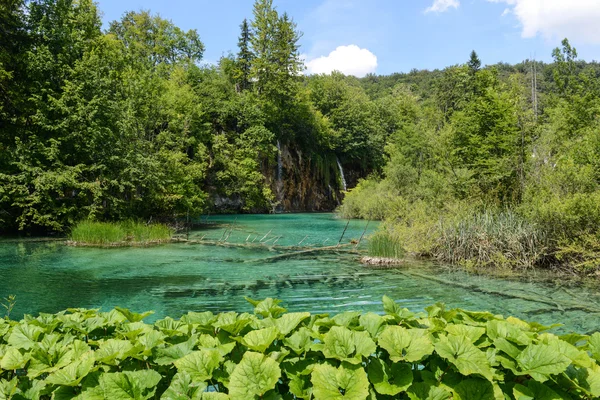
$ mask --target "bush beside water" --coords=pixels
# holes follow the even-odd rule
[[[168,226],[161,224],[147,224],[133,221],[113,222],[105,222],[83,221],[77,224],[72,230],[70,236],[70,240],[78,244],[87,245],[109,246],[116,245],[144,245],[165,242],[170,240],[173,232]]]
[[[447,310],[443,304],[436,304],[417,314],[401,308],[391,299],[383,297],[384,314],[348,312],[333,316],[305,312],[287,313],[278,300],[250,301],[254,306],[254,314],[230,312],[215,315],[210,312],[190,312],[177,320],[168,317],[149,325],[141,321],[152,312],[139,314],[120,308],[107,312],[72,308],[54,315],[27,316],[19,322],[0,318],[0,398],[13,398],[150,399],[351,399],[355,400],[397,398],[417,400],[424,399],[591,399],[600,397],[600,333],[588,335],[571,334],[559,337],[547,331],[552,328],[510,317],[506,319],[487,312],[474,312],[457,309]]]

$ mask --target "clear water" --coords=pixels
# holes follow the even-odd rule
[[[168,315],[177,317],[188,311],[251,311],[251,306],[244,300],[244,296],[255,298],[275,297],[283,300],[289,310],[336,313],[348,310],[381,311],[381,297],[386,294],[413,311],[421,311],[427,306],[440,301],[450,306],[474,310],[486,310],[506,316],[511,315],[544,323],[562,322],[564,326],[558,332],[575,331],[585,333],[600,330],[600,315],[562,306],[563,302],[578,303],[600,310],[600,292],[596,287],[572,287],[565,289],[556,284],[539,282],[538,277],[529,281],[516,281],[474,276],[421,263],[408,265],[399,270],[371,270],[360,265],[356,254],[326,252],[285,259],[268,259],[293,250],[275,250],[272,245],[312,247],[336,245],[347,223],[331,214],[282,214],[272,215],[219,216],[208,218],[204,227],[190,232],[190,240],[216,241],[227,238],[227,243],[252,243],[247,248],[178,243],[146,248],[126,248],[106,249],[66,247],[62,242],[0,241],[0,298],[12,293],[18,297],[12,316],[17,319],[24,313],[55,312],[71,307],[101,308],[106,310],[118,305],[138,311],[155,310],[154,319]],[[469,290],[415,276],[411,272],[471,285],[479,289],[517,295],[536,296],[558,302],[557,306]],[[365,229],[366,221],[350,221],[342,243],[359,238]],[[366,234],[377,227],[372,222]]]

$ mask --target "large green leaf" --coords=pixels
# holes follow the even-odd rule
[[[274,299],[270,298],[260,301],[253,300],[247,297],[245,299],[253,305],[255,306],[254,312],[256,315],[260,315],[265,318],[270,317],[276,318],[278,317],[287,311],[285,308],[279,306],[281,300]]]
[[[407,392],[410,399],[413,400],[445,400],[453,398],[452,393],[441,387],[434,386],[428,383],[422,382],[412,384]]]
[[[385,327],[378,339],[379,346],[386,350],[390,356],[390,359],[395,362],[405,361],[410,362],[416,362],[427,356],[432,354],[434,347],[426,331],[422,329],[406,329],[402,327],[389,325]]]
[[[222,313],[218,315],[217,320],[213,325],[216,329],[217,328],[221,329],[234,335],[238,335],[255,317],[248,314],[238,314],[234,312],[229,312],[227,313]]]
[[[448,335],[440,337],[439,341],[435,345],[435,351],[443,358],[454,365],[462,375],[478,374],[484,377],[490,381],[494,378],[489,361],[484,352],[471,343],[470,339],[465,336]]]
[[[551,375],[563,373],[571,363],[570,359],[560,352],[558,340],[547,343],[531,344],[522,351],[516,359],[521,371],[520,375],[529,375],[538,381],[543,382],[549,379]]]
[[[94,354],[97,361],[109,365],[118,365],[120,361],[129,356],[130,351],[132,351],[134,347],[129,340],[109,339],[100,343],[99,348]]]
[[[290,313],[284,314],[279,318],[275,319],[275,325],[279,331],[282,335],[286,336],[294,330],[304,320],[310,317],[310,313],[306,312],[300,312],[296,313]]]
[[[338,326],[334,326],[323,336],[323,354],[328,358],[332,358],[353,363],[360,363],[363,357],[367,357],[376,351],[376,345],[370,337],[368,333],[364,331],[352,331],[344,327]]]
[[[241,343],[250,349],[261,353],[265,351],[279,335],[278,328],[272,327],[258,330],[254,330],[245,335],[242,339]]]
[[[12,399],[15,394],[19,391],[18,386],[18,380],[16,376],[11,380],[0,379],[0,400],[7,400]]]
[[[394,396],[402,392],[406,391],[413,381],[412,364],[404,363],[393,363],[390,365],[379,359],[373,359],[368,367],[368,374],[369,380],[373,385],[376,391],[381,394]]]
[[[365,329],[370,335],[374,339],[376,339],[378,335],[382,325],[386,319],[380,315],[370,312],[363,314],[359,317],[359,322],[360,326],[364,327]],[[391,318],[388,315],[387,318]]]
[[[165,319],[157,321],[154,325],[162,332],[171,337],[187,334],[189,329],[189,325],[184,323],[180,321],[177,321],[170,317],[166,317]]]
[[[30,358],[30,353],[22,354],[20,350],[14,347],[10,347],[6,352],[1,358],[0,363],[0,368],[7,370],[14,370],[24,368]]]
[[[532,341],[532,334],[528,334],[519,326],[503,320],[493,320],[487,322],[486,328],[487,334],[492,341],[498,338],[504,338],[518,345],[529,345]]]
[[[459,383],[454,389],[455,393],[457,396],[457,400],[495,400],[496,398],[494,392],[493,385],[488,381],[480,379],[466,379]]]
[[[170,364],[186,355],[191,353],[196,344],[197,338],[196,336],[191,336],[190,339],[185,342],[180,343],[163,348],[155,348],[154,352],[155,362],[159,365],[163,365]]]
[[[162,395],[160,400],[201,400],[202,394],[208,386],[205,382],[192,381],[191,375],[184,371],[178,371],[171,381],[170,385]]]
[[[63,368],[50,374],[46,379],[47,382],[52,384],[66,386],[76,386],[92,371],[95,361],[92,352],[89,353]]]
[[[174,364],[177,368],[178,372],[182,371],[188,373],[194,381],[204,381],[210,379],[215,369],[218,368],[223,359],[223,358],[216,348],[211,350],[203,349],[202,350],[193,352],[175,361]]]
[[[369,384],[367,375],[361,366],[344,363],[338,368],[325,364],[317,365],[312,372],[311,380],[313,384],[313,393],[316,399],[329,399],[334,400],[338,399],[351,400],[365,400],[369,394]]]
[[[136,322],[141,321],[151,315],[154,314],[154,311],[150,311],[142,313],[136,313],[124,308],[119,307],[115,307],[116,310],[120,313],[130,322]]]
[[[274,388],[281,375],[280,367],[276,361],[259,353],[251,352],[246,352],[241,361],[232,372],[228,386],[231,399],[236,400],[242,400],[251,399],[255,396],[260,396]]]
[[[546,385],[542,383],[534,381],[528,381],[528,388],[533,397],[534,400],[566,400],[571,398],[566,397],[556,392]]]
[[[597,332],[592,335],[588,338],[589,349],[591,353],[593,358],[598,362],[600,362],[600,332]]]
[[[468,337],[471,342],[474,343],[482,337],[486,332],[485,328],[479,327],[470,326],[461,324],[448,324],[445,328],[447,332],[456,336],[464,336]]]
[[[156,391],[156,386],[161,379],[161,375],[157,372],[153,370],[142,370],[138,371],[128,371],[116,373],[105,373],[100,376],[99,382],[106,399],[115,400],[145,400],[153,397]]]
[[[15,348],[20,349],[29,350],[37,343],[38,339],[43,332],[43,329],[37,326],[25,323],[17,325],[13,328],[8,338],[7,343]]]
[[[301,327],[300,329],[295,332],[287,338],[283,340],[284,344],[297,354],[302,354],[309,350],[312,343],[312,338],[311,331],[305,327]]]

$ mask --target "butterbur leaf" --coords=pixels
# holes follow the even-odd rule
[[[290,377],[289,385],[289,389],[292,394],[298,398],[305,399],[312,399],[312,387],[309,375],[294,375]]]
[[[156,390],[156,386],[161,379],[161,375],[157,372],[153,370],[141,370],[139,371],[128,371],[116,373],[105,373],[100,376],[99,382],[106,399],[117,400],[143,400],[148,399],[154,396]]]
[[[459,383],[454,389],[455,393],[457,396],[457,400],[495,400],[493,385],[488,381],[480,379],[466,379]]]
[[[14,370],[24,368],[30,358],[30,354],[28,353],[24,355],[17,348],[11,347],[6,352],[1,358],[0,363],[0,368],[7,370]]]
[[[74,386],[79,385],[82,380],[92,371],[95,361],[92,353],[90,352],[89,354],[77,360],[63,368],[51,374],[46,378],[46,382],[57,385],[66,386]]]
[[[212,350],[201,349],[203,350],[193,352],[185,356],[174,362],[174,364],[177,368],[178,372],[184,371],[190,375],[194,381],[204,381],[211,378],[214,370],[218,368],[223,359],[219,352],[216,349]]]
[[[361,362],[363,357],[367,357],[376,351],[376,345],[370,337],[368,333],[364,331],[352,331],[344,327],[334,326],[323,336],[323,354],[328,358],[334,358],[343,361],[347,361],[356,364]],[[313,345],[313,348],[317,348],[317,345]]]
[[[361,314],[360,312],[352,311],[348,311],[341,313],[334,316],[331,319],[336,325],[349,328],[357,325],[359,318]]]
[[[393,363],[390,365],[379,359],[375,359],[368,365],[368,374],[369,380],[373,385],[376,391],[381,394],[394,396],[407,390],[413,382],[412,366],[407,363]]]
[[[234,335],[238,335],[252,320],[249,314],[238,314],[234,312],[229,312],[227,313],[222,313],[218,315],[217,320],[213,325],[215,327],[223,330]]]
[[[383,308],[385,313],[390,315],[395,316],[401,313],[402,309],[394,300],[389,297],[385,295],[384,295],[382,299]]]
[[[532,380],[528,382],[528,386],[529,392],[533,394],[533,399],[538,400],[566,400],[570,398],[556,392],[546,385]]]
[[[488,360],[485,353],[476,347],[467,337],[463,336],[448,335],[440,337],[440,339],[435,345],[435,351],[443,358],[454,365],[462,375],[480,374],[491,382],[493,378],[493,374]]]
[[[229,400],[230,396],[224,393],[212,392],[203,392],[201,396],[201,400]]]
[[[378,342],[379,346],[386,350],[390,356],[390,359],[395,362],[405,361],[410,362],[415,362],[420,360],[426,356],[433,353],[434,347],[426,331],[422,329],[408,329],[398,326],[386,326],[378,338]]]
[[[154,314],[154,311],[149,311],[139,314],[141,313],[136,313],[124,308],[119,307],[115,307],[116,310],[120,313],[130,322],[136,322],[141,321],[151,315]]]
[[[170,364],[186,355],[191,353],[195,345],[197,340],[197,336],[191,336],[189,340],[181,343],[163,348],[155,348],[154,351],[155,362],[159,365],[163,365]]]
[[[486,332],[485,328],[465,325],[459,324],[461,325],[452,324],[448,324],[445,328],[448,333],[457,336],[466,336],[473,343],[477,342]]]
[[[516,400],[535,400],[533,392],[528,388],[520,384],[516,384],[513,388],[513,395],[515,399]]]
[[[184,371],[178,371],[171,381],[170,385],[161,397],[161,400],[200,400],[204,391],[205,391],[208,385],[204,382],[193,381],[190,375]]]
[[[246,352],[241,361],[235,368],[231,374],[228,386],[229,390],[229,394],[232,400],[242,400],[251,399],[255,396],[260,396],[274,388],[281,375],[280,367],[276,361],[259,353],[251,352]]]
[[[15,376],[13,379],[9,381],[4,379],[0,379],[0,399],[12,399],[13,395],[15,395],[18,391],[18,380]]]
[[[377,336],[381,327],[385,320],[382,316],[376,314],[371,312],[363,314],[359,317],[359,322],[360,326],[364,327],[366,331],[370,334],[371,337],[375,339]]]
[[[254,306],[255,306],[254,311],[255,315],[260,315],[265,318],[270,317],[276,318],[280,316],[287,311],[285,308],[279,306],[281,300],[274,299],[270,298],[260,301],[253,300],[247,297],[244,298]]]
[[[297,354],[301,354],[309,350],[311,344],[313,339],[310,330],[302,326],[298,331],[294,332],[291,336],[283,340],[284,344]]]
[[[588,342],[589,349],[591,353],[593,358],[598,362],[600,362],[600,332],[595,333],[589,337]]]
[[[203,327],[210,327],[210,325],[216,321],[217,317],[210,311],[204,312],[189,312],[185,315],[180,318],[181,322],[188,324],[196,324]]]
[[[181,321],[177,321],[170,317],[166,317],[165,319],[157,321],[155,325],[160,331],[171,337],[179,335],[183,335],[188,333],[189,326]]]
[[[329,399],[362,400],[366,399],[369,394],[369,384],[367,375],[361,365],[343,364],[338,368],[325,364],[317,365],[314,369],[311,378],[313,386],[313,393],[316,399]]]
[[[408,395],[411,400],[446,400],[452,398],[452,393],[441,387],[439,387],[423,382],[415,383],[411,385],[407,392]]]
[[[517,325],[511,324],[503,320],[493,320],[487,322],[486,331],[491,340],[494,340],[498,338],[504,338],[518,345],[527,345],[532,342],[532,338]]]
[[[542,343],[529,345],[519,354],[516,360],[521,370],[520,375],[530,375],[538,381],[543,382],[549,379],[550,375],[563,373],[571,363],[570,359],[560,352],[559,346],[557,340],[549,343]]]
[[[265,351],[279,335],[279,332],[277,328],[272,327],[258,330],[254,330],[245,335],[242,340],[241,343],[250,349],[261,353]]]
[[[283,315],[275,320],[275,325],[279,331],[282,335],[286,336],[290,333],[304,320],[310,317],[310,313],[306,312],[299,312],[297,313],[288,313]]]
[[[30,350],[36,343],[38,339],[43,332],[43,329],[37,326],[28,324],[20,324],[14,327],[11,332],[8,338],[7,343],[12,346],[18,349]]]
[[[100,343],[99,348],[94,354],[97,361],[103,363],[110,365],[117,365],[119,361],[127,357],[128,353],[133,349],[133,345],[127,340],[109,339]]]
[[[588,368],[579,368],[576,373],[574,377],[580,387],[587,391],[589,394],[595,398],[600,398],[600,366],[594,363]]]
[[[352,331],[344,327],[334,326],[324,335],[323,342],[323,354],[328,358],[335,358],[341,360],[351,357],[355,351],[355,347],[353,333]]]

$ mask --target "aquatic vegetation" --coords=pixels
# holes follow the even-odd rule
[[[403,258],[405,251],[400,241],[391,231],[381,230],[373,234],[368,241],[368,252],[370,256],[387,258],[398,259]]]
[[[106,222],[82,221],[73,228],[69,237],[72,242],[77,245],[90,245],[107,246],[130,245],[144,245],[165,242],[170,240],[173,232],[168,226],[161,224],[147,224],[133,221],[115,222]]]
[[[215,314],[208,312],[190,312],[177,320],[168,317],[151,325],[143,322],[152,312],[139,314],[119,307],[109,312],[95,310],[71,309],[52,315],[26,316],[20,322],[0,319],[0,398],[28,398],[185,399],[226,399],[277,398],[326,399],[408,398],[413,399],[491,399],[518,398],[591,399],[600,397],[600,332],[590,336],[574,334],[559,337],[547,332],[551,327],[481,312],[450,309],[439,303],[418,314],[402,309],[391,298],[383,297],[384,314],[347,312],[333,316],[305,312],[287,313],[278,300],[268,298],[262,301],[247,299],[254,307],[254,314],[230,312]]]

